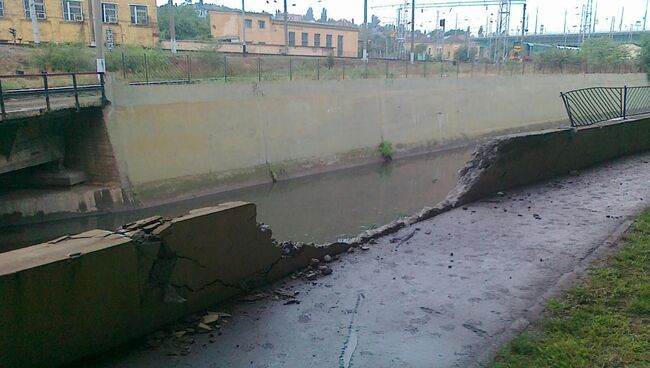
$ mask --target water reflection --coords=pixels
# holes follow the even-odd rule
[[[394,161],[388,164],[376,164],[291,180],[274,184],[263,185],[201,197],[145,209],[28,225],[0,228],[0,252],[49,240],[65,234],[72,234],[96,228],[113,230],[128,222],[157,214],[172,217],[186,213],[191,209],[215,205],[223,202],[237,200],[255,202],[258,207],[258,221],[271,225],[275,238],[319,242],[333,241],[338,237],[356,235],[369,227],[381,225],[403,216],[412,214],[443,199],[456,182],[458,171],[469,158],[472,148],[466,147]]]

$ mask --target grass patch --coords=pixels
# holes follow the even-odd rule
[[[630,232],[625,235],[623,248],[601,267],[593,268],[585,281],[566,292],[560,300],[550,300],[547,305],[547,318],[517,337],[502,349],[490,366],[496,368],[527,367],[569,367],[573,368],[610,367],[650,367],[650,209],[640,216]]]

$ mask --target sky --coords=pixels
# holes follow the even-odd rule
[[[538,31],[543,27],[546,33],[562,33],[564,28],[564,16],[567,11],[567,32],[579,32],[580,16],[582,6],[588,0],[527,0],[528,32],[534,34],[536,22]],[[437,12],[440,11],[440,18],[446,18],[447,29],[454,28],[458,23],[458,28],[465,29],[469,26],[473,34],[477,33],[479,27],[489,24],[490,13],[495,20],[494,15],[498,13],[498,6],[465,7],[430,9],[416,9],[416,28],[429,31],[435,29]],[[622,30],[642,29],[647,0],[593,0],[597,31],[609,32],[613,17],[615,21],[615,31],[619,31],[622,8],[624,7]],[[358,24],[363,23],[363,0],[287,0],[290,13],[305,14],[307,8],[312,7],[316,18],[318,18],[323,7],[327,8],[328,18],[353,20]],[[384,24],[395,23],[397,15],[397,7],[377,7],[385,5],[410,3],[410,0],[368,0],[369,15],[377,15]],[[283,0],[245,0],[246,11],[264,11],[272,13],[283,8]],[[523,5],[513,5],[511,12],[511,33],[521,28]],[[209,2],[241,9],[241,0],[203,0]],[[415,0],[417,4],[448,2],[450,0]],[[650,17],[646,26],[650,31]],[[167,1],[157,0],[159,5]],[[181,4],[182,0],[173,0]],[[406,13],[409,18],[411,13]]]

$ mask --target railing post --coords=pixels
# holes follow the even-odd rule
[[[342,80],[345,80],[345,60],[342,60]]]
[[[571,126],[575,127],[576,126],[573,118],[568,100],[565,94],[561,92],[560,94],[563,101],[568,114],[571,125]]]
[[[292,76],[293,78],[292,71],[292,58],[289,58],[289,80],[291,81],[293,80]]]
[[[145,73],[145,81],[148,86],[149,83],[148,66],[148,62],[146,53],[143,54],[144,59]]]
[[[522,75],[525,75],[525,67],[526,65],[525,60],[522,60]]]
[[[224,72],[223,70],[224,74],[223,74],[224,76],[224,82],[227,83],[227,56],[224,56]]]
[[[6,117],[6,113],[4,99],[2,85],[2,80],[0,80],[0,113],[3,119],[3,121]]]
[[[124,52],[122,50],[121,54],[122,64],[123,76],[126,81],[127,75],[127,74],[125,58]]]
[[[456,61],[456,69],[457,79],[459,78],[460,66],[460,62],[458,61]]]
[[[187,71],[187,75],[188,83],[191,83],[191,60],[189,55],[187,55],[186,58]]]
[[[77,81],[76,74],[74,73],[72,73],[73,89],[74,90],[75,106],[77,111],[80,111],[80,107],[79,98]]]
[[[405,62],[405,78],[408,79],[408,68],[409,62],[407,62],[409,61]]]
[[[365,75],[364,79],[368,79],[368,66],[369,62],[365,62],[364,64],[365,70]]]
[[[258,59],[258,82],[261,82],[262,78],[262,60],[260,56]]]
[[[320,80],[320,59],[317,59],[317,80]]]
[[[627,117],[627,86],[624,86],[623,89],[623,119],[624,121]]]
[[[423,69],[423,78],[426,78],[426,61],[422,63]]]
[[[440,75],[442,79],[444,76],[444,60],[441,60],[440,65]]]
[[[101,89],[101,93],[102,105],[104,105],[106,103],[107,99],[106,100],[105,85],[105,76],[103,72],[99,74]]]
[[[49,112],[51,109],[49,94],[49,88],[48,84],[47,71],[43,71],[42,73],[43,81],[44,92],[45,96],[46,106],[46,110]]]

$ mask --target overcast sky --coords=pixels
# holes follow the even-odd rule
[[[577,32],[580,21],[581,7],[587,0],[528,0],[528,28],[530,33],[534,33],[536,14],[538,10],[538,29],[543,25],[547,32],[563,32],[565,9],[568,13],[567,28],[569,32]],[[470,26],[474,35],[482,24],[484,28],[489,15],[498,13],[498,6],[482,6],[433,9],[416,9],[416,23],[418,29],[431,30],[435,27],[437,11],[441,13],[440,18],[447,18],[447,29],[454,28],[458,18],[458,27],[464,29]],[[615,30],[619,29],[622,8],[624,7],[623,30],[628,30],[632,24],[637,28],[636,21],[643,27],[643,19],[646,7],[647,0],[593,0],[597,31],[610,31],[612,17],[615,17]],[[328,16],[335,19],[345,18],[349,20],[353,19],[358,24],[363,22],[363,0],[288,0],[289,13],[304,14],[309,6],[313,7],[317,19],[323,7],[327,8]],[[403,0],[369,0],[369,14],[378,15],[383,23],[394,23],[397,15],[397,8],[386,7],[380,8],[372,8],[381,5],[411,3]],[[246,0],[246,11],[266,11],[272,13],[283,7],[283,0]],[[513,5],[510,28],[514,30],[521,25],[522,5]],[[210,2],[235,8],[241,8],[241,0],[203,0],[207,3]],[[417,4],[446,2],[450,0],[415,0]],[[167,1],[157,0],[159,5]],[[179,4],[182,0],[173,0]],[[650,18],[647,27],[650,29]]]

